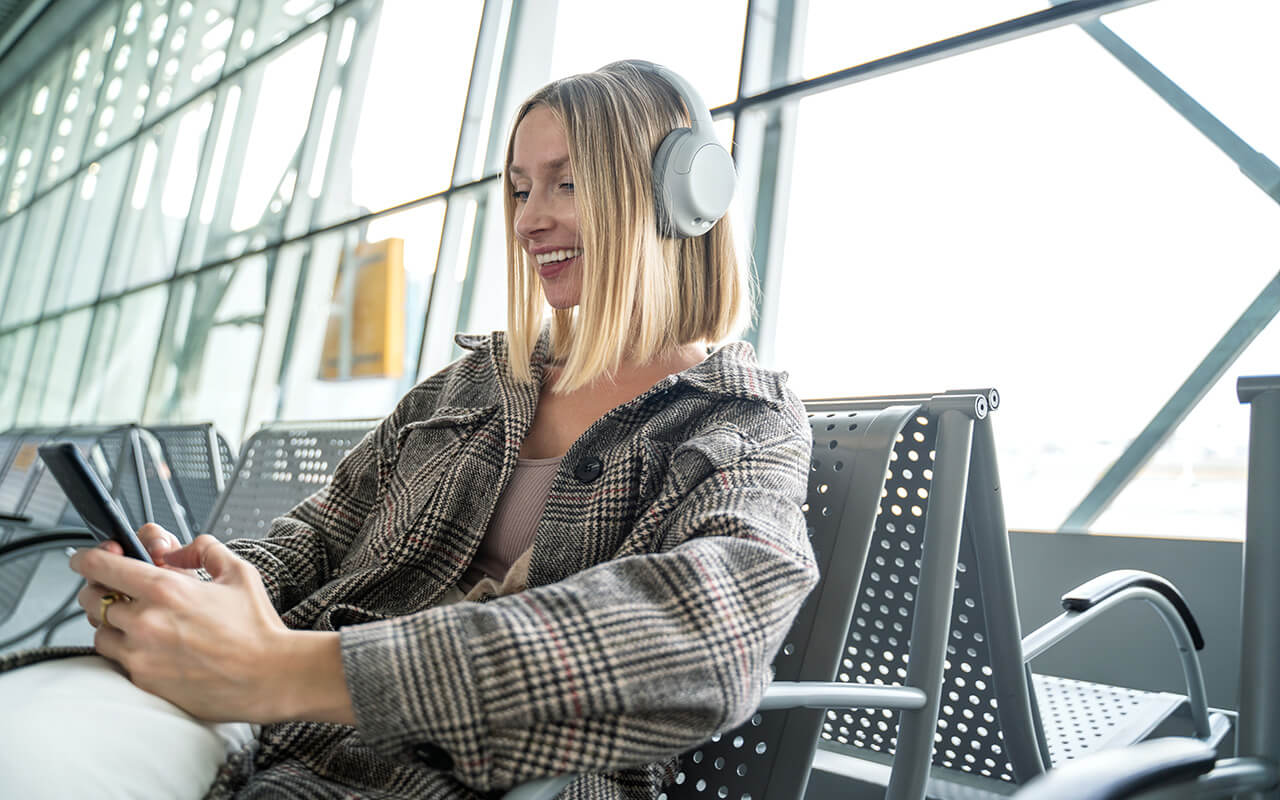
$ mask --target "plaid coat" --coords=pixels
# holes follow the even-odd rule
[[[510,374],[505,337],[458,337],[471,353],[419,385],[339,464],[330,485],[275,522],[267,539],[232,541],[231,549],[255,565],[285,622],[296,629],[338,630],[358,727],[296,722],[265,726],[255,750],[230,758],[209,796],[479,798],[504,787],[550,774],[583,773],[563,798],[653,798],[675,754],[750,717],[771,677],[769,664],[817,575],[802,513],[812,441],[803,407],[780,374],[759,368],[749,344],[732,343],[597,420],[566,453],[536,531],[526,590],[480,603],[438,604],[468,567],[514,465],[537,404],[538,386],[516,384]],[[548,344],[545,334],[532,361],[538,379]]]

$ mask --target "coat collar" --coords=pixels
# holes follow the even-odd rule
[[[780,408],[787,404],[786,373],[764,369],[759,364],[752,344],[744,341],[733,341],[711,352],[705,360],[679,373],[665,377],[654,388],[671,388],[679,384],[704,393],[728,398],[763,402],[774,408]],[[544,327],[531,357],[530,366],[534,379],[533,386],[516,384],[510,370],[510,354],[505,332],[497,331],[491,334],[457,334],[454,341],[463,349],[479,353],[488,348],[496,378],[506,406],[516,399],[531,399],[536,406],[537,391],[532,388],[541,385],[544,369],[543,364],[550,350],[550,327]]]

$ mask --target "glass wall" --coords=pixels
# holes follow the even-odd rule
[[[687,76],[716,110],[718,130],[733,144],[742,184],[732,209],[744,258],[764,289],[750,337],[767,365],[787,370],[803,398],[993,385],[1004,395],[995,422],[1009,523],[1016,528],[1229,538],[1243,534],[1245,411],[1233,398],[1237,375],[1280,372],[1275,238],[1280,229],[1280,108],[1270,102],[1280,57],[1267,40],[1280,12],[1269,0],[1154,0],[1110,13],[1070,16],[1074,4],[1011,0],[990,3],[739,0],[630,6],[569,0],[422,2],[418,0],[117,0],[100,4],[0,99],[0,426],[211,420],[235,442],[269,419],[382,416],[412,384],[456,356],[452,332],[502,327],[505,296],[499,164],[514,106],[547,79],[631,56],[663,62]],[[336,300],[378,247],[396,252],[392,362],[363,378],[332,351],[331,332],[353,324],[352,308]],[[688,25],[657,25],[677,12]]]

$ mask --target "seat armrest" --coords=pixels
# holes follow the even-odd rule
[[[761,711],[799,708],[864,707],[918,709],[925,705],[926,697],[923,691],[909,687],[872,685],[837,682],[774,682],[768,687],[759,707]],[[503,800],[553,800],[576,776],[569,775],[535,780],[512,789],[503,795]]]
[[[789,682],[775,681],[767,689],[758,708],[762,711],[801,708],[851,708],[916,709],[923,708],[927,699],[923,691],[910,687],[875,685],[839,682]]]
[[[1113,570],[1090,580],[1063,595],[1061,599],[1062,607],[1067,611],[1084,612],[1119,592],[1132,587],[1144,587],[1160,593],[1168,599],[1178,613],[1191,636],[1196,650],[1204,650],[1205,643],[1202,633],[1183,596],[1173,584],[1159,575],[1139,570]]]
[[[1216,752],[1213,747],[1197,739],[1177,737],[1150,740],[1133,746],[1107,751],[1057,767],[1034,779],[1013,796],[1018,800],[1121,800],[1164,785],[1193,779],[1208,772],[1214,765]]]

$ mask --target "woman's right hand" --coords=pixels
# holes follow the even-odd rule
[[[165,554],[181,547],[181,543],[176,536],[155,523],[146,523],[137,532],[137,537],[149,554],[156,565],[175,571],[187,573],[195,577],[195,571],[168,566],[164,558]],[[96,629],[102,622],[98,617],[103,596],[115,590],[97,583],[86,583],[77,595],[78,604],[84,609],[89,622]],[[120,544],[114,541],[99,543],[98,548],[117,555],[123,555],[123,549]]]

